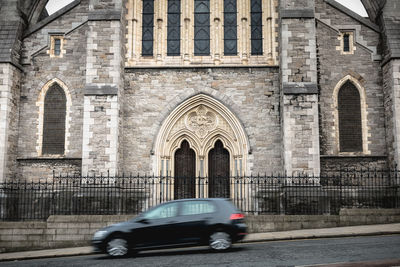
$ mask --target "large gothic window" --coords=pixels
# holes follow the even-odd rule
[[[237,1],[235,0],[224,0],[224,55],[237,55]]]
[[[170,56],[179,56],[180,54],[180,25],[181,5],[181,1],[179,0],[168,0],[168,18],[167,25],[168,29],[167,34],[167,55]]]
[[[66,98],[65,94],[63,90],[58,84],[54,84],[47,92],[44,102],[44,110],[43,133],[42,150],[42,154],[56,154],[60,155],[64,154],[65,144],[65,130],[66,108]]]
[[[210,55],[210,4],[209,0],[194,0],[194,56],[205,56]]]
[[[339,130],[339,136],[340,152],[362,152],[363,147],[362,142],[362,127],[361,112],[360,95],[358,89],[348,80],[340,89],[338,95],[338,108]]]
[[[251,54],[254,55],[262,55],[262,48],[263,50],[262,43],[262,11],[262,0],[251,0]]]
[[[142,56],[153,56],[153,46],[154,24],[154,0],[143,0],[142,26]]]

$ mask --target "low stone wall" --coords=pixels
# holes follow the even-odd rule
[[[90,245],[90,241],[95,231],[103,227],[119,222],[131,219],[135,215],[71,215],[69,216],[59,215],[50,216],[46,222],[0,222],[0,252],[19,251],[37,249],[44,249],[68,247],[85,246]]]
[[[305,229],[327,228],[349,226],[366,225],[379,224],[396,223],[400,222],[400,209],[342,209],[338,215],[256,215],[258,216],[252,215],[247,216],[247,224],[250,233],[296,230]]]
[[[94,232],[100,228],[115,223],[128,220],[135,215],[80,215],[62,216],[58,215],[56,216],[50,216],[46,222],[0,222],[0,252],[19,251],[25,250],[57,248],[90,245],[90,241]],[[400,223],[400,209],[344,209],[337,215],[250,215],[246,216],[249,233],[281,231],[304,229],[327,228],[333,227],[393,223]]]

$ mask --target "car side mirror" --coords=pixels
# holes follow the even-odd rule
[[[138,222],[141,223],[145,224],[149,224],[149,220],[145,218],[140,219]]]

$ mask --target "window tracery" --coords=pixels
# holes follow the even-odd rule
[[[277,65],[277,16],[278,0],[170,0],[166,1],[156,0],[128,0],[126,16],[127,26],[127,59],[126,66],[149,66],[153,65],[162,66],[207,65]]]

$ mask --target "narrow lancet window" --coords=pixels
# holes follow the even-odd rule
[[[210,55],[210,0],[194,0],[194,5],[195,3],[194,10],[194,56],[205,56]]]
[[[237,55],[237,1],[235,0],[224,0],[224,55]]]
[[[154,0],[143,0],[142,26],[142,56],[153,56],[153,47],[154,37],[153,39],[154,31]]]
[[[181,1],[179,0],[168,0],[168,12],[167,35],[167,55],[170,56],[179,56],[180,54],[180,27],[181,5]]]
[[[262,33],[262,1],[260,0],[251,0],[251,55],[262,55],[263,53],[262,38],[263,40]]]
[[[55,56],[59,56],[61,53],[61,39],[57,38],[55,38],[54,41],[54,54]]]
[[[350,82],[346,82],[339,91],[338,96],[338,104],[339,126],[339,136],[340,152],[362,152],[362,131],[361,110],[360,95],[358,89]]]
[[[44,103],[44,110],[43,133],[42,150],[42,154],[63,155],[65,147],[65,130],[66,108],[66,97],[64,92],[62,88],[58,85],[54,84],[47,92]]]
[[[348,34],[344,34],[343,37],[343,51],[346,52],[350,52],[350,35]]]

